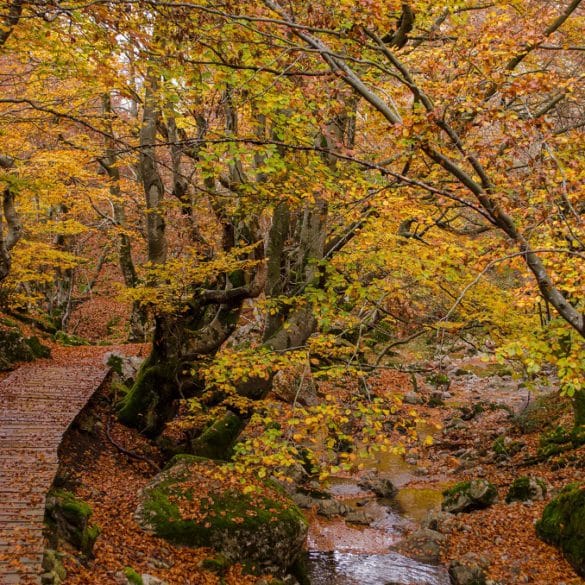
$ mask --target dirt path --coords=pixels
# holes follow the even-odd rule
[[[43,553],[43,523],[46,493],[52,484],[58,465],[58,449],[64,433],[82,408],[107,376],[109,368],[102,363],[106,348],[60,348],[54,360],[42,360],[24,365],[0,381],[0,585],[40,583],[41,564]]]

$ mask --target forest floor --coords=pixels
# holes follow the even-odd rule
[[[499,501],[487,509],[459,515],[451,528],[441,559],[446,564],[472,551],[487,562],[489,578],[502,585],[533,583],[541,585],[584,585],[585,580],[580,579],[558,551],[537,539],[534,526],[551,494],[571,481],[584,481],[585,446],[552,460],[528,464],[530,457],[536,454],[542,432],[557,425],[570,425],[570,403],[557,396],[551,388],[540,388],[530,392],[507,374],[490,370],[490,365],[476,357],[450,360],[447,366],[451,381],[445,404],[432,407],[424,403],[416,406],[404,405],[405,409],[415,409],[434,431],[434,445],[413,446],[406,457],[415,461],[419,471],[405,487],[440,490],[456,482],[481,477],[487,478],[499,488]],[[100,526],[101,534],[95,545],[93,560],[84,560],[72,553],[64,557],[68,585],[125,584],[124,570],[128,568],[163,579],[170,585],[206,584],[253,585],[259,578],[244,574],[239,566],[231,567],[222,577],[202,567],[202,561],[214,555],[211,550],[176,547],[141,530],[133,519],[139,492],[156,473],[155,466],[163,463],[158,450],[140,434],[117,423],[112,416],[111,389],[105,386],[95,396],[85,414],[67,434],[60,450],[60,482],[90,504],[93,510],[92,521]],[[543,478],[551,488],[545,501],[505,504],[504,497],[513,479],[525,474]],[[387,369],[376,381],[404,394],[412,389],[411,375]],[[520,444],[519,452],[505,456],[494,454],[493,445],[498,436]],[[98,348],[54,349],[53,354],[55,362],[71,361],[77,351],[80,356],[95,352]],[[129,355],[145,355],[147,346],[100,347],[103,352],[114,349]],[[434,389],[424,381],[426,374],[417,374],[418,392],[426,401]],[[533,408],[538,396],[548,394],[554,398],[544,401],[544,410]],[[130,456],[123,451],[138,453],[150,461]],[[480,403],[485,407],[474,412],[473,406]],[[438,365],[427,363],[427,371]]]
[[[448,392],[451,396],[444,404],[434,408],[424,405],[414,407],[425,420],[441,427],[432,446],[415,452],[417,464],[426,474],[410,482],[408,488],[430,488],[443,489],[457,482],[485,478],[497,486],[499,494],[498,501],[487,509],[457,515],[442,556],[445,564],[473,552],[488,565],[488,577],[503,585],[530,583],[542,585],[583,585],[585,580],[579,578],[558,550],[544,543],[537,537],[534,525],[552,495],[570,482],[583,481],[585,468],[585,447],[569,451],[547,461],[530,462],[536,455],[543,433],[559,426],[570,428],[572,424],[570,399],[560,397],[553,387],[536,386],[531,390],[496,365],[487,363],[479,357],[448,360],[446,368],[452,380]],[[505,503],[505,497],[512,480],[522,476],[542,477],[550,489],[544,501]],[[494,452],[494,442],[499,438],[508,447],[509,453]]]

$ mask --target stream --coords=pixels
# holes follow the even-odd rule
[[[370,493],[360,487],[356,478],[333,478],[328,489],[336,499],[340,499],[358,514],[364,514],[371,520],[368,525],[360,525],[338,518],[327,520],[319,516],[312,522],[308,538],[307,569],[312,585],[450,585],[449,577],[444,567],[424,564],[393,551],[391,547],[401,540],[403,533],[426,517],[429,510],[440,508],[441,494],[437,490],[405,487],[415,476],[416,467],[405,462],[401,456],[381,453],[368,467],[375,469],[390,478],[399,491],[395,497],[387,500],[373,498]]]

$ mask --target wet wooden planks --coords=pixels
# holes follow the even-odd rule
[[[78,361],[72,359],[70,364],[59,365],[48,362],[27,364],[12,373],[0,383],[0,585],[39,584],[44,544],[43,529],[45,497],[57,471],[58,461],[57,451],[66,430],[107,376],[109,369],[103,365],[101,355],[92,358],[84,357]]]

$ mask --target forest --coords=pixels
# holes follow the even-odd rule
[[[323,0],[316,2],[285,0],[0,0],[0,584],[184,585],[584,585],[585,579],[585,7],[580,0]]]

